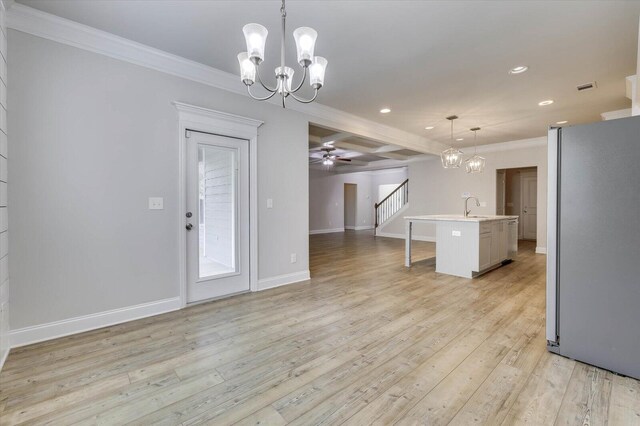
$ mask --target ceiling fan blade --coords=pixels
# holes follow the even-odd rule
[[[351,162],[352,160],[348,158],[343,158],[340,157],[336,158],[336,160],[346,162]]]

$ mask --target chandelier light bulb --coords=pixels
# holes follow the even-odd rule
[[[307,27],[301,27],[294,30],[293,35],[295,40],[297,53],[297,58],[298,62],[301,66],[306,67],[310,65],[314,56],[314,50],[317,37],[317,33],[314,29]]]
[[[310,83],[311,87],[315,89],[319,89],[323,86],[324,82],[325,73],[328,62],[324,57],[315,56],[312,63],[310,67]]]
[[[292,87],[292,83],[294,72],[292,68],[288,67],[284,67],[284,73],[281,66],[275,69],[276,78],[277,76],[278,80],[278,93],[282,93],[282,88],[285,87],[285,95],[291,92]]]
[[[444,168],[459,168],[462,162],[462,158],[463,152],[453,147],[441,152],[441,161]],[[453,115],[446,118],[451,121],[451,140],[453,143],[453,132],[454,120],[458,118],[457,116]]]
[[[241,79],[244,84],[248,86],[252,85],[255,81],[256,69],[254,64],[249,58],[247,52],[243,52],[237,55],[237,56],[240,67]]]
[[[264,56],[266,40],[269,31],[262,25],[254,23],[250,23],[243,27],[243,31],[245,38],[249,59],[256,64],[260,64],[264,60]]]
[[[474,127],[476,128],[469,129],[474,132],[474,155],[465,161],[465,168],[467,173],[481,173],[484,171],[485,163],[485,158],[477,155],[477,131],[481,129],[478,127]]]

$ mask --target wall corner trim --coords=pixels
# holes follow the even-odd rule
[[[23,328],[10,331],[10,340],[11,348],[18,347],[66,336],[152,316],[177,310],[181,308],[181,302],[179,297],[165,299],[131,306],[130,306],[68,319]]]
[[[303,281],[310,280],[310,271],[308,270],[287,274],[261,279],[258,280],[258,291],[260,291],[278,287]]]

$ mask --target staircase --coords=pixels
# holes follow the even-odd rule
[[[383,224],[403,207],[408,203],[408,188],[409,178],[402,183],[391,193],[380,202],[375,204],[375,223],[374,236],[377,231],[377,228]]]

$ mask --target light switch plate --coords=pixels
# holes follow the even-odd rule
[[[469,192],[463,192],[461,196],[461,198],[467,198],[471,196],[471,193]]]
[[[268,200],[267,198],[267,208],[269,209],[273,208],[273,199],[269,198]]]
[[[163,197],[149,197],[149,207],[147,207],[151,210],[163,210]]]
[[[480,204],[481,207],[487,207],[487,202],[485,201],[481,201]]]

